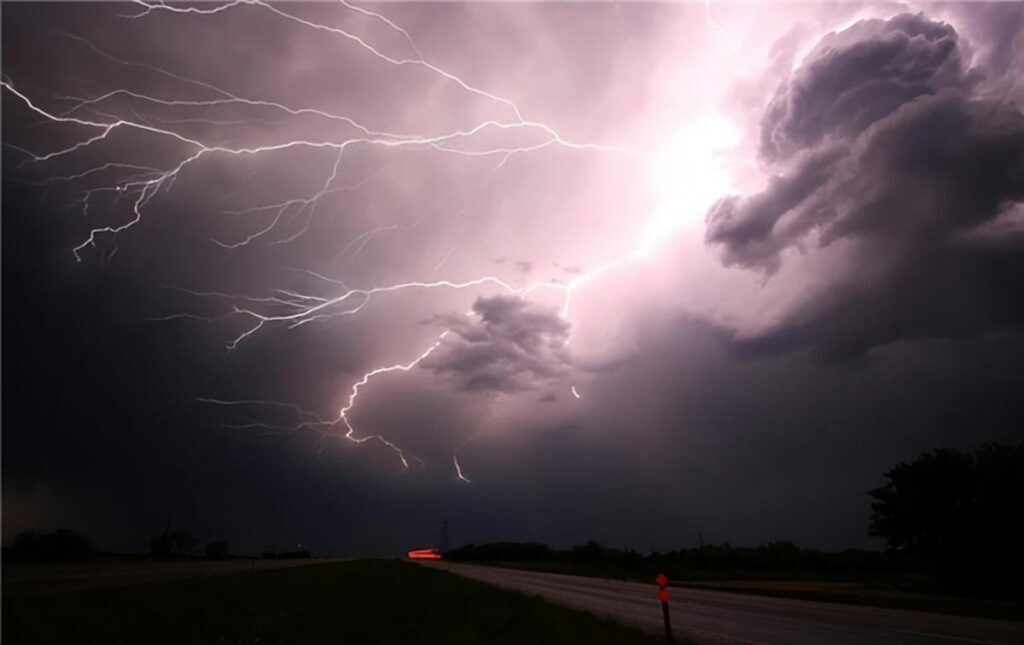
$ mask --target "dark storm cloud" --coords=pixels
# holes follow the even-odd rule
[[[535,280],[589,271],[626,250],[647,210],[642,168],[634,160],[551,148],[501,159],[353,148],[345,153],[337,186],[361,186],[327,196],[309,219],[308,235],[277,245],[308,220],[298,214],[273,235],[231,252],[209,241],[235,241],[265,227],[273,213],[243,210],[317,192],[330,174],[335,155],[325,150],[239,158],[212,157],[192,166],[145,207],[141,224],[117,237],[117,255],[103,264],[90,252],[77,264],[70,252],[92,225],[125,222],[132,200],[93,201],[86,217],[78,201],[89,184],[38,186],[31,182],[110,160],[169,163],[181,157],[152,137],[123,132],[107,143],[36,166],[11,146],[3,150],[3,495],[5,538],[22,529],[77,528],[103,548],[138,550],[168,521],[246,554],[300,542],[318,554],[397,554],[436,543],[441,517],[451,519],[452,543],[525,539],[567,545],[591,539],[644,550],[727,540],[745,545],[778,538],[837,548],[866,545],[867,491],[890,465],[936,446],[1021,440],[1019,370],[1024,350],[1021,334],[997,334],[962,342],[891,343],[859,361],[824,365],[795,352],[750,362],[723,351],[721,330],[679,318],[677,298],[651,277],[656,258],[597,275],[573,297],[572,365],[562,351],[568,331],[552,312],[509,298],[482,300],[469,315],[445,317],[456,326],[422,369],[382,374],[362,389],[351,417],[360,437],[377,432],[426,462],[408,469],[380,442],[358,444],[305,431],[281,435],[221,426],[225,423],[276,422],[262,407],[217,408],[195,398],[282,400],[334,420],[360,376],[375,366],[409,364],[448,327],[416,324],[441,312],[466,312],[483,290],[430,290],[380,294],[358,314],[296,327],[268,325],[229,353],[223,347],[252,321],[221,318],[236,303],[200,298],[164,286],[269,297],[279,289],[331,298],[347,290],[306,270],[364,289],[422,279],[468,280],[492,273],[519,287],[529,282],[512,260],[530,259]],[[810,146],[770,162],[776,178],[762,197],[735,198],[736,232],[722,228],[738,267],[778,267],[771,280],[830,276],[790,263],[800,246],[813,255],[858,242],[857,265],[820,300],[787,310],[781,326],[755,343],[762,351],[824,343],[861,348],[866,330],[904,333],[969,333],[1012,318],[1015,300],[1001,299],[1019,278],[1024,209],[975,220],[957,210],[935,228],[910,196],[935,197],[930,166],[884,137],[924,138],[932,166],[947,169],[950,196],[960,196],[966,181],[1000,183],[1013,168],[989,173],[983,144],[973,145],[978,170],[957,175],[953,143],[901,119],[913,101],[873,124],[847,108],[820,123],[803,108],[778,112],[778,145]],[[523,105],[527,118],[550,121],[572,139],[647,146],[646,132],[658,142],[693,115],[656,108],[666,87],[686,87],[685,103],[710,110],[716,89],[752,59],[771,61],[772,72],[752,78],[740,124],[749,131],[810,36],[850,18],[854,5],[746,7],[718,18],[728,30],[753,16],[752,41],[732,58],[700,9],[676,4],[403,4],[381,6],[433,61]],[[115,64],[62,32],[83,37],[105,52],[215,84],[242,96],[341,112],[388,131],[436,133],[506,114],[503,108],[411,66],[393,70],[344,40],[280,20],[258,5],[241,5],[206,18],[160,12],[128,21],[117,4],[4,3],[4,76],[46,107],[64,109],[63,96],[97,97],[119,86],[163,98],[204,98],[209,92],[138,67]],[[948,7],[956,47],[941,59],[944,27],[924,27],[892,54],[905,70],[919,51],[927,74],[905,81],[935,103],[930,116],[1000,141],[1016,122],[998,100],[1022,58],[1008,8]],[[338,122],[293,118],[273,110],[169,109],[120,95],[88,110],[147,118],[226,146],[341,135]],[[82,133],[44,124],[8,93],[3,96],[4,141],[41,153],[57,149]],[[397,57],[409,51],[402,36],[335,3],[288,4],[287,11],[356,29]],[[913,206],[906,219],[851,217],[854,172]],[[741,299],[718,266],[703,285],[720,302]],[[142,322],[182,311],[217,318],[209,324],[189,318]],[[879,21],[866,37],[904,40]],[[816,248],[814,236],[834,225],[832,246]],[[451,462],[454,448],[472,486],[456,478]],[[677,83],[706,73],[714,83]],[[850,103],[834,93],[820,107]],[[819,128],[804,140],[797,125]],[[826,253],[818,267],[836,268]]]
[[[486,391],[513,392],[531,388],[565,374],[569,368],[569,356],[565,348],[570,326],[555,309],[544,307],[515,296],[497,296],[477,299],[472,307],[476,317],[448,317],[445,321],[451,332],[421,366],[438,374],[454,378],[461,389],[468,391]]]
[[[727,263],[761,267],[770,270],[778,269],[780,251],[797,239],[816,223],[815,216],[820,216],[827,205],[820,192],[846,153],[840,146],[831,146],[810,152],[797,162],[790,175],[771,177],[767,190],[749,198],[727,197],[717,202],[708,215],[707,237],[714,243],[725,243],[725,259]],[[776,230],[778,222],[786,215],[795,221],[784,230]],[[800,212],[797,217],[790,216],[797,208]]]
[[[830,34],[823,38],[798,71],[778,88],[762,119],[761,155],[769,159],[784,158],[820,142],[827,137],[846,139],[860,134],[866,127],[891,113],[915,97],[934,94],[944,88],[965,88],[969,83],[957,43],[957,34],[950,25],[929,20],[922,15],[905,14],[888,20],[864,20],[844,31]]]
[[[774,172],[763,192],[747,197],[732,196],[719,201],[708,213],[707,241],[721,246],[724,262],[773,274],[781,268],[791,251],[820,253],[826,265],[839,242],[853,250],[853,260],[845,274],[831,277],[824,295],[793,307],[783,324],[747,342],[753,347],[769,350],[810,344],[829,355],[846,357],[901,338],[969,336],[1017,327],[1024,318],[1019,278],[1024,270],[1024,249],[1010,233],[1021,222],[1010,215],[1024,197],[1024,114],[1010,101],[975,95],[983,70],[965,68],[958,35],[951,26],[919,15],[860,22],[842,33],[825,36],[789,81],[782,83],[762,117],[761,157]]]
[[[258,553],[276,541],[308,544],[317,552],[405,553],[410,544],[436,536],[436,521],[452,497],[451,451],[484,415],[485,396],[450,396],[450,381],[467,386],[454,371],[436,385],[429,370],[382,377],[363,390],[353,418],[361,434],[381,433],[430,463],[404,472],[395,454],[375,441],[357,445],[304,432],[280,436],[220,427],[224,423],[276,422],[261,407],[224,409],[195,404],[196,398],[285,401],[334,419],[354,383],[373,366],[410,361],[433,342],[440,330],[415,323],[441,311],[465,311],[475,292],[434,290],[377,297],[359,316],[291,329],[268,327],[228,353],[224,347],[247,323],[222,316],[232,305],[165,287],[266,297],[276,288],[322,296],[337,295],[344,287],[312,276],[309,271],[363,288],[433,277],[460,281],[497,273],[510,283],[523,278],[511,260],[584,262],[586,249],[565,255],[561,236],[551,235],[550,213],[567,213],[590,176],[590,153],[549,149],[516,156],[496,170],[497,158],[353,147],[346,151],[336,187],[309,218],[290,210],[278,232],[231,251],[209,241],[235,242],[263,228],[274,213],[247,209],[320,191],[337,157],[330,151],[283,150],[279,155],[209,156],[189,167],[144,207],[140,223],[102,245],[118,252],[104,264],[88,249],[79,264],[70,253],[92,226],[120,225],[132,218],[131,200],[95,194],[84,214],[81,191],[114,180],[93,173],[86,181],[37,184],[112,160],[168,168],[181,160],[181,151],[153,136],[120,128],[114,137],[43,164],[26,163],[24,148],[41,154],[68,146],[89,132],[49,125],[4,89],[3,238],[3,477],[5,538],[22,529],[69,526],[85,531],[104,548],[139,550],[172,514],[174,524],[193,529],[204,540],[227,538],[239,552]],[[413,66],[391,68],[347,40],[289,23],[262,7],[245,4],[205,17],[158,11],[134,21],[117,5],[23,3],[3,6],[4,78],[47,109],[64,112],[71,96],[94,99],[119,88],[163,99],[205,99],[222,94],[154,71],[158,67],[241,96],[350,115],[362,123],[395,132],[444,133],[491,118],[507,120],[507,109]],[[620,45],[648,31],[661,11],[635,7],[414,5],[381,9],[410,32],[433,61],[531,108],[531,117],[572,125],[572,138],[594,140],[630,91],[611,91],[608,83],[642,86],[642,78],[612,64],[623,59]],[[341,139],[346,126],[264,108],[169,107],[119,93],[76,114],[104,121],[122,116],[176,129],[212,144],[238,146],[302,139]],[[515,355],[480,372],[473,387],[530,387],[557,372],[555,352],[513,337],[530,312],[502,312],[491,304],[489,332],[516,344]],[[291,13],[354,29],[395,56],[404,56],[409,45],[386,27],[338,4],[290,4]],[[564,345],[565,329],[522,330]],[[509,481],[520,465],[486,474],[495,482]],[[477,507],[505,517],[509,509],[486,499]],[[183,312],[217,319],[210,324],[192,318],[154,319]],[[274,245],[306,224],[309,234]],[[561,190],[533,190],[538,177]],[[507,258],[495,272],[491,257]]]

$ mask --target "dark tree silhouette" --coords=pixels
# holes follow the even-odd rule
[[[1024,572],[1022,553],[1024,542],[1024,525],[1021,521],[1021,501],[1024,497],[1024,447],[993,444],[973,453],[944,448],[925,453],[912,462],[899,464],[886,473],[887,483],[869,492],[873,498],[870,534],[884,538],[889,550],[922,557],[931,564],[941,584],[948,590],[987,594],[1018,595],[1019,578]]]
[[[172,531],[166,531],[160,535],[156,536],[150,540],[149,545],[150,552],[154,555],[165,557],[179,557],[189,555],[195,548],[198,544],[198,540],[188,529],[180,529]]]
[[[893,550],[916,553],[930,559],[942,556],[945,550],[958,549],[973,521],[974,507],[973,500],[976,487],[974,461],[971,455],[953,449],[939,449],[921,456],[911,463],[901,463],[886,473],[887,483],[869,492],[876,501],[872,504],[871,535],[886,538],[886,547]]]

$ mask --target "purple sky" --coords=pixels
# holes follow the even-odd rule
[[[1019,367],[1024,316],[1024,9],[1018,4],[381,4],[236,2],[188,5],[16,3],[3,5],[4,538],[24,529],[73,525],[111,548],[136,549],[171,516],[206,540],[227,539],[246,550],[299,540],[322,552],[387,553],[433,540],[442,517],[450,518],[454,541],[537,540],[563,544],[592,538],[641,550],[687,546],[697,539],[747,545],[780,538],[826,548],[867,546],[868,495],[889,466],[936,446],[1022,440]]]

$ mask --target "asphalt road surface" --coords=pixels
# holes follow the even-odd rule
[[[954,645],[958,643],[999,643],[1024,644],[1024,623],[868,607],[671,587],[671,616],[675,634],[696,643],[712,643],[844,645],[848,644],[919,643]],[[437,562],[428,565],[501,587],[539,596],[554,603],[608,617],[653,633],[663,633],[662,614],[656,585],[471,565]]]
[[[4,598],[50,593],[68,592],[94,588],[147,583],[241,572],[253,570],[259,571],[327,563],[336,560],[302,559],[265,560],[241,559],[222,561],[162,562],[127,562],[57,565],[5,565],[2,569],[2,590]]]

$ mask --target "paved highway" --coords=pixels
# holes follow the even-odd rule
[[[997,643],[1024,644],[1024,623],[942,615],[920,612],[785,599],[725,592],[672,588],[672,620],[675,634],[699,643],[722,643],[812,645],[913,644],[980,644]],[[551,602],[601,615],[656,633],[664,632],[656,585],[442,562],[424,565],[447,570],[462,576],[525,593],[538,595]]]

